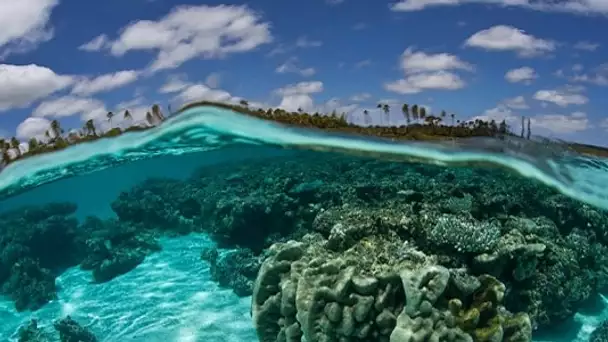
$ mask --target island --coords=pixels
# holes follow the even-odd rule
[[[347,113],[338,113],[334,111],[330,113],[310,113],[300,110],[292,112],[279,108],[252,108],[246,100],[241,100],[238,104],[209,101],[200,101],[187,104],[168,116],[178,115],[189,109],[202,106],[210,106],[229,110],[242,114],[293,126],[354,135],[379,137],[396,140],[433,141],[451,140],[473,137],[492,137],[503,138],[507,136],[531,139],[531,119],[522,117],[521,130],[518,135],[505,121],[461,120],[453,113],[448,114],[444,109],[437,115],[428,113],[425,107],[416,104],[412,105],[405,103],[398,109],[405,119],[406,125],[393,125],[388,119],[393,108],[387,103],[378,103],[377,107],[381,111],[383,125],[370,125],[373,116],[368,110],[364,110],[363,114],[366,125],[357,124],[347,120]],[[58,120],[53,120],[45,134],[45,142],[34,137],[27,141],[27,151],[22,153],[20,147],[22,143],[15,137],[8,139],[0,138],[0,153],[2,157],[2,167],[15,161],[35,155],[61,150],[71,145],[107,138],[115,137],[127,132],[147,130],[162,124],[166,119],[159,104],[154,104],[147,113],[144,121],[133,125],[133,119],[129,110],[125,110],[122,116],[123,121],[132,123],[126,128],[114,127],[104,132],[100,132],[93,120],[88,120],[80,130],[71,130],[67,135]],[[603,157],[608,157],[608,148],[571,142],[562,145],[566,149],[580,153]],[[111,122],[116,115],[112,112],[107,112],[107,119]]]

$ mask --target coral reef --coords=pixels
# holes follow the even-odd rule
[[[214,281],[218,282],[220,286],[231,288],[238,296],[248,296],[252,294],[254,281],[261,265],[261,257],[256,255],[251,251],[247,249],[228,250],[222,251],[215,247],[208,247],[201,252],[201,258],[209,263],[210,267],[210,273]]]
[[[396,236],[377,236],[363,238],[346,250],[335,252],[328,249],[328,241],[318,235],[304,236],[303,242],[290,241],[273,245],[258,275],[252,301],[252,317],[261,342],[298,341],[303,337],[309,342],[324,341],[386,341],[395,342],[430,341],[531,341],[532,328],[530,320],[526,313],[511,314],[502,305],[506,286],[490,275],[477,276],[476,289],[464,293],[456,283],[461,279],[453,276],[449,269],[436,264],[434,258],[425,255],[411,246],[404,245]]]
[[[18,335],[18,342],[49,342],[57,340],[54,335],[58,334],[60,342],[96,342],[98,341],[94,334],[88,329],[80,325],[69,316],[53,322],[53,327],[55,332],[46,331],[38,326],[38,320],[32,320],[26,325],[19,328]]]
[[[20,310],[37,308],[55,296],[54,279],[65,267],[77,265],[92,272],[95,282],[107,281],[136,267],[146,256],[158,250],[157,236],[207,232],[219,246],[201,251],[215,281],[242,296],[253,294],[252,310],[258,331],[264,341],[293,340],[305,335],[307,342],[340,337],[363,340],[371,336],[394,342],[417,339],[479,341],[528,341],[529,330],[558,324],[570,318],[587,301],[608,286],[608,213],[574,201],[543,185],[497,169],[453,168],[392,162],[315,152],[298,152],[290,156],[245,163],[228,163],[205,166],[186,179],[150,179],[121,194],[112,204],[117,219],[103,220],[92,217],[80,223],[71,217],[75,205],[59,203],[36,208],[30,207],[3,214],[0,226],[6,228],[0,238],[0,285]],[[415,283],[427,289],[430,282],[442,291],[414,293],[408,289]]]
[[[590,339],[589,337],[589,342],[607,342],[608,340],[608,321],[603,321],[591,334]]]

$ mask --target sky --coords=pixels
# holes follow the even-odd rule
[[[306,0],[253,0],[245,2],[154,0],[117,0],[95,1],[57,0],[0,0],[0,136],[26,139],[43,136],[51,120],[58,119],[66,130],[81,128],[86,120],[93,119],[101,130],[124,124],[123,113],[128,108],[135,122],[143,120],[152,103],[174,108],[188,102],[202,99],[233,102],[245,99],[253,106],[276,107],[293,110],[346,113],[350,121],[363,124],[363,110],[370,111],[375,124],[403,124],[402,103],[424,105],[432,115],[445,110],[459,120],[482,119],[506,120],[518,132],[522,116],[531,118],[532,134],[599,145],[608,145],[608,45],[608,0]],[[388,122],[376,108],[377,103],[387,103],[392,107]],[[108,111],[117,113],[111,123],[106,117]]]

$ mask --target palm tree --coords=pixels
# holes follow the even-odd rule
[[[390,106],[387,104],[383,104],[382,109],[385,114],[386,118],[387,124],[390,125]]]
[[[240,105],[244,107],[248,107],[249,105],[248,101],[247,101],[243,99],[244,100],[240,100],[239,103]]]
[[[364,110],[363,112],[364,118],[364,122],[367,124],[371,124],[371,119],[369,115],[369,111],[368,110]]]
[[[31,138],[28,143],[28,150],[31,151],[35,151],[39,146],[40,145],[37,139],[35,138]]]
[[[131,112],[130,114],[129,110],[125,110],[123,118],[125,120],[131,120],[131,122],[133,118],[132,117]]]
[[[154,104],[152,107],[152,114],[160,121],[164,121],[165,118],[164,117],[160,109],[160,107],[158,104]]]
[[[146,121],[147,121],[149,125],[154,125],[153,121],[154,121],[153,115],[149,112],[147,112],[146,115]]]
[[[419,110],[419,115],[420,119],[424,120],[425,119],[427,114],[426,112],[426,108],[424,107],[420,107]]]
[[[19,140],[15,137],[12,137],[10,141],[10,147],[14,149],[15,149],[17,156],[20,156],[21,154],[20,148],[20,144]]]
[[[450,114],[452,121],[452,126],[454,126],[455,114],[453,113],[451,114]]]
[[[94,123],[92,119],[89,120],[85,122],[85,129],[88,135],[92,133],[95,137],[97,135],[96,133],[96,129]]]
[[[419,113],[419,108],[417,104],[414,104],[411,109],[412,115],[414,120],[416,121],[420,118]]]
[[[404,115],[405,120],[406,118],[407,125],[410,125],[411,121],[410,112],[409,113],[409,108],[408,104],[404,103],[402,107],[402,112]]]
[[[110,124],[111,127],[112,125],[112,119],[114,116],[113,112],[109,111],[111,112],[106,113],[108,114],[106,115],[108,120]]]
[[[440,116],[442,119],[446,119],[445,118],[447,115],[446,111],[444,110],[442,110],[440,114]]]
[[[61,134],[63,133],[63,129],[62,129],[58,120],[53,120],[50,125],[51,133],[52,131],[53,135],[52,139],[55,140],[61,138]]]

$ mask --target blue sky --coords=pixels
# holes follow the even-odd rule
[[[102,2],[55,0],[0,0],[0,135],[27,138],[44,134],[50,120],[59,119],[65,128],[79,128],[88,119],[94,119],[102,129],[118,125],[124,108],[134,113],[135,121],[143,119],[146,109],[154,103],[175,108],[187,101],[206,99],[226,101],[248,100],[252,105],[310,110],[348,112],[351,120],[362,123],[362,110],[369,109],[378,124],[383,117],[374,108],[378,102],[392,104],[391,123],[402,124],[401,103],[425,105],[432,114],[445,110],[462,120],[478,117],[506,120],[517,128],[521,115],[532,117],[532,133],[607,146],[608,124],[605,110],[608,106],[608,48],[605,34],[608,30],[608,2],[596,0],[533,1],[529,0],[408,0],[396,1],[346,0],[257,0],[242,2],[151,0],[110,0]],[[118,114],[111,124],[105,119],[108,110]]]

